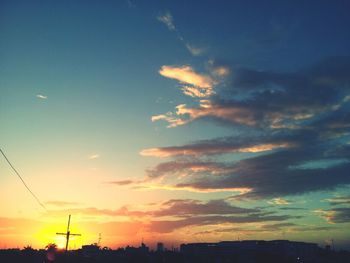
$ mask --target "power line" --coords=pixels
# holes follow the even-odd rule
[[[19,178],[23,184],[30,193],[41,207],[47,211],[46,207],[44,205],[33,192],[28,186],[23,179],[19,173],[12,164],[9,160],[5,154],[0,147],[0,151],[3,156],[9,165]]]

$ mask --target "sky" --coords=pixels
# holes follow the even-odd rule
[[[226,240],[285,239],[318,243],[321,247],[334,241],[335,248],[350,248],[350,39],[349,1],[136,1],[36,1],[0,0],[0,147],[45,208],[41,207],[27,190],[4,158],[0,155],[0,248],[31,246],[39,248],[53,242],[63,247],[65,240],[55,232],[65,232],[68,216],[72,215],[71,232],[83,234],[70,242],[70,249],[97,242],[101,233],[101,245],[114,248],[127,245],[139,245],[142,240],[151,247],[160,240],[168,247],[191,242],[214,242]]]

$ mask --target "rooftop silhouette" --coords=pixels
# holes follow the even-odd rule
[[[75,250],[59,250],[55,244],[50,244],[44,249],[36,250],[28,246],[21,249],[12,249],[0,250],[0,262],[44,262],[48,263],[85,262],[114,262],[127,263],[146,262],[153,263],[170,262],[185,263],[208,262],[257,263],[273,263],[275,262],[298,263],[302,262],[307,263],[347,263],[350,259],[350,251],[334,251],[330,247],[320,248],[317,244],[304,242],[298,242],[286,240],[274,240],[270,241],[258,240],[244,240],[242,241],[224,241],[216,243],[193,243],[181,244],[180,250],[174,249],[169,250],[164,247],[163,243],[158,242],[156,250],[151,250],[142,242],[139,247],[126,246],[125,248],[111,249],[107,247],[101,248],[97,243],[89,245],[84,245],[81,249]]]

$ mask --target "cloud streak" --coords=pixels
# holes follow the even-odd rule
[[[161,14],[158,17],[157,15],[157,20],[164,24],[168,29],[170,31],[175,32],[178,39],[179,40],[180,40],[188,51],[194,56],[199,56],[205,53],[206,49],[201,47],[199,47],[189,43],[190,42],[186,41],[177,28],[176,28],[172,14],[168,11]]]
[[[40,99],[45,100],[49,97],[46,96],[41,94],[37,94],[36,97]]]
[[[171,16],[170,12],[167,12],[163,14],[158,16],[157,19],[157,20],[161,22],[171,31],[177,30],[176,29],[176,28],[174,24],[172,14]]]
[[[182,90],[184,94],[193,97],[207,97],[213,94],[213,88],[216,83],[214,79],[208,75],[202,74],[195,72],[193,68],[189,66],[173,66],[163,65],[159,71],[159,74],[163,76],[168,78],[177,80],[181,83],[187,85],[183,85]]]

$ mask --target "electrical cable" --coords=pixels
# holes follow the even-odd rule
[[[41,207],[46,211],[47,211],[46,207],[44,205],[39,199],[28,186],[23,179],[19,173],[12,164],[9,160],[5,154],[0,147],[0,151],[3,156],[9,165],[19,178],[25,187],[30,193]]]

